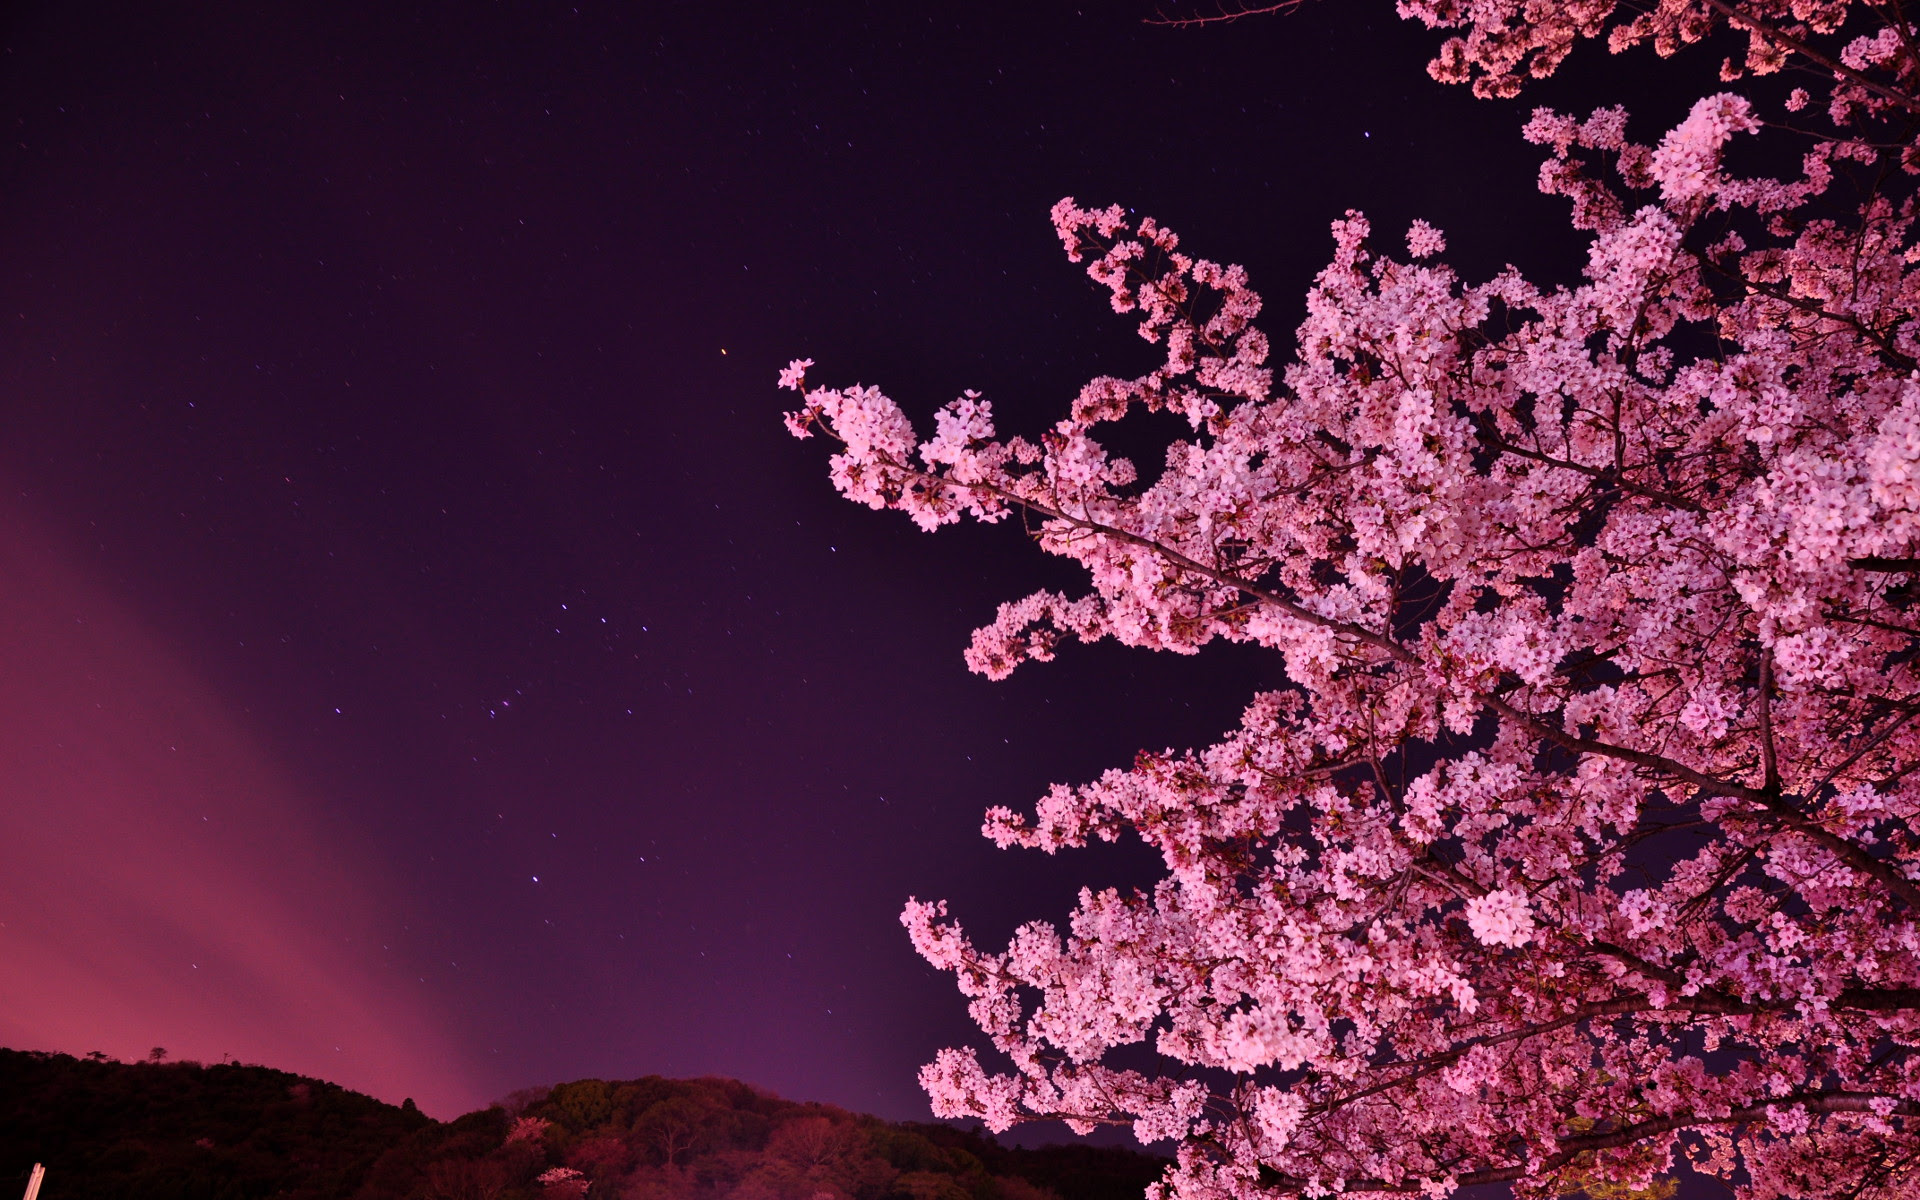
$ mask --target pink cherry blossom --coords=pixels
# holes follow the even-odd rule
[[[510,1143],[522,1141],[539,1141],[551,1126],[551,1122],[539,1117],[520,1116],[515,1118],[505,1138],[505,1142]]]
[[[1721,32],[1745,47],[1676,127],[1637,141],[1626,109],[1533,113],[1521,133],[1547,156],[1538,180],[1588,239],[1583,277],[1551,287],[1510,270],[1474,282],[1444,265],[1441,233],[1417,221],[1396,258],[1357,211],[1340,219],[1285,361],[1276,365],[1245,270],[1200,257],[1157,221],[1061,200],[1051,217],[1068,255],[1156,350],[1144,375],[1093,378],[1051,426],[1003,436],[988,399],[970,391],[934,413],[929,437],[878,387],[814,385],[805,359],[779,375],[801,398],[788,426],[832,441],[831,482],[852,500],[901,511],[923,528],[1020,514],[1039,547],[1085,570],[1081,594],[1044,591],[1003,603],[965,651],[967,667],[996,679],[1095,639],[1183,654],[1222,641],[1275,657],[1288,685],[1251,697],[1239,725],[1208,747],[1147,752],[1087,783],[1055,785],[1028,810],[994,806],[983,829],[999,846],[1057,853],[1128,837],[1151,847],[1165,873],[1143,891],[1085,890],[1065,918],[1025,923],[1001,950],[976,945],[943,902],[910,901],[902,918],[916,950],[955,978],[983,1045],[944,1050],[920,1074],[937,1114],[1005,1128],[1028,1118],[1120,1125],[1176,1148],[1158,1200],[1252,1200],[1277,1194],[1442,1195],[1504,1181],[1525,1198],[1646,1187],[1687,1163],[1751,1200],[1883,1200],[1920,1195],[1920,260],[1919,42],[1891,8],[1837,0],[1474,0],[1399,0],[1402,14],[1448,33],[1432,74],[1502,97],[1551,72],[1586,39],[1669,55]],[[1102,439],[1136,408],[1183,419],[1150,483]],[[1736,147],[1766,138],[1794,170],[1780,178],[1742,174]],[[1726,90],[1794,65],[1792,95]]]
[[[778,386],[784,389],[798,391],[803,390],[806,371],[815,364],[812,359],[795,359],[779,373]]]
[[[1463,914],[1475,938],[1487,946],[1523,947],[1533,938],[1535,930],[1532,914],[1525,895],[1511,890],[1501,889],[1468,899],[1464,905]]]
[[[1415,260],[1431,257],[1445,250],[1445,237],[1440,231],[1424,220],[1414,220],[1407,235],[1407,244],[1409,256]]]

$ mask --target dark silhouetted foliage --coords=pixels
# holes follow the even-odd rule
[[[257,1066],[162,1061],[158,1056],[136,1064],[0,1049],[0,1189],[23,1180],[35,1161],[47,1165],[46,1200],[250,1200],[255,1197],[317,1198],[349,1195],[360,1185],[370,1165],[399,1141],[434,1124],[414,1108],[398,1108],[324,1082]]]
[[[937,1124],[892,1123],[825,1105],[786,1101],[733,1079],[580,1081],[516,1093],[498,1105],[444,1123],[326,1083],[260,1067],[158,1061],[136,1063],[0,1050],[0,1190],[38,1161],[50,1168],[42,1200],[321,1200],[985,1200],[1137,1200],[1165,1163],[1145,1154],[1080,1145],[1011,1150],[977,1133]]]

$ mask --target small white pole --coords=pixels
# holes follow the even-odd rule
[[[45,1167],[37,1162],[33,1167],[25,1190],[24,1200],[36,1200],[45,1174]]]

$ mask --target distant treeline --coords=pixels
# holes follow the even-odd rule
[[[1138,1200],[1165,1163],[1127,1150],[1074,1145],[1012,1150],[976,1133],[941,1125],[890,1122],[824,1105],[790,1102],[732,1079],[583,1081],[519,1093],[504,1103],[443,1123],[325,1082],[257,1066],[80,1059],[57,1054],[0,1050],[0,1200],[22,1187],[34,1161],[49,1167],[41,1200],[266,1200],[767,1200]]]

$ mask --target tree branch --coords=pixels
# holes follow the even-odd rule
[[[1698,502],[1677,494],[1638,484],[1625,477],[1621,471],[1611,467],[1599,468],[1557,458],[1519,446],[1502,437],[1484,413],[1474,413],[1473,421],[1480,440],[1491,449],[1585,475],[1614,485],[1623,491],[1691,512],[1700,513],[1705,510]]]
[[[1760,656],[1757,703],[1760,732],[1760,750],[1763,768],[1763,790],[1774,797],[1780,795],[1780,784],[1771,711],[1772,671],[1771,650],[1763,650]]]
[[[1758,802],[1772,818],[1792,831],[1807,837],[1833,854],[1845,865],[1877,880],[1915,911],[1920,913],[1920,887],[1900,873],[1890,864],[1874,857],[1863,848],[1821,826],[1782,798],[1764,795]]]
[[[1920,913],[1920,887],[1858,846],[1817,824],[1777,794],[1711,776],[1666,756],[1572,735],[1519,709],[1494,694],[1476,689],[1473,693],[1483,706],[1571,753],[1615,758],[1671,777],[1706,793],[1738,799],[1762,808],[1772,818],[1821,845],[1848,866],[1877,880],[1915,911]],[[1150,538],[1086,517],[1080,517],[991,483],[959,481],[883,459],[883,465],[911,481],[979,492],[1066,525],[1148,551],[1176,567],[1264,602],[1307,624],[1332,631],[1384,652],[1395,661],[1412,666],[1423,665],[1418,656],[1397,642],[1358,624],[1323,616],[1242,576],[1213,568]]]
[[[1879,1093],[1838,1090],[1827,1092],[1797,1092],[1719,1114],[1704,1114],[1690,1111],[1646,1119],[1611,1131],[1557,1139],[1558,1152],[1535,1164],[1493,1168],[1459,1174],[1453,1179],[1457,1187],[1545,1179],[1587,1153],[1626,1146],[1675,1130],[1708,1126],[1749,1124],[1766,1121],[1774,1109],[1798,1105],[1815,1114],[1873,1113],[1873,1101],[1893,1100],[1892,1116],[1911,1118],[1920,1115],[1920,1103]],[[1348,1179],[1343,1182],[1346,1192],[1384,1192],[1410,1194],[1424,1190],[1420,1181],[1390,1181],[1375,1179]],[[1311,1181],[1300,1177],[1280,1176],[1276,1191],[1303,1192]]]
[[[1278,2],[1247,6],[1230,11],[1223,8],[1217,15],[1181,18],[1159,16],[1144,19],[1145,24],[1179,28],[1231,23],[1250,16],[1268,15],[1291,10],[1301,6],[1306,0],[1278,0]]]
[[[1485,695],[1482,702],[1490,709],[1530,730],[1538,736],[1576,754],[1610,757],[1670,775],[1704,792],[1759,803],[1765,799],[1764,791],[1707,775],[1668,757],[1569,734],[1562,729],[1522,711],[1496,696]]]
[[[1738,10],[1724,0],[1706,0],[1708,6],[1722,13],[1730,23],[1750,31],[1791,50],[1812,62],[1912,112],[1920,113],[1920,101],[1876,81],[1864,74],[1816,50],[1807,43]]]

